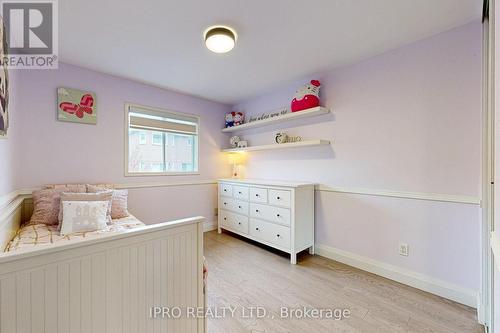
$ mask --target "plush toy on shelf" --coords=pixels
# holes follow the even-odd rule
[[[226,128],[243,124],[244,120],[244,113],[242,112],[237,112],[233,111],[233,112],[226,113],[225,118],[225,126]]]
[[[228,112],[230,113],[226,113],[225,118],[225,126],[226,128],[231,127],[234,125],[234,120],[233,113],[235,112]]]
[[[291,111],[294,112],[300,111],[311,108],[319,106],[319,102],[320,102],[319,98],[320,82],[317,80],[311,80],[310,83],[296,91],[295,95],[291,103]]]
[[[233,112],[234,114],[233,116],[234,126],[237,126],[243,124],[244,120],[244,113],[240,112]]]

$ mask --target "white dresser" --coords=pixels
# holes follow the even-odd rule
[[[292,265],[296,263],[296,254],[308,248],[310,253],[314,255],[314,184],[306,183],[244,179],[220,179],[219,183],[218,216],[218,232],[224,229],[285,252],[290,253]]]

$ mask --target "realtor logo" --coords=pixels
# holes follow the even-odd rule
[[[4,56],[1,62],[9,68],[17,68],[48,69],[57,68],[57,3],[54,1],[42,1],[30,2],[13,0],[13,1],[2,1],[2,14],[4,22],[7,46],[7,55]]]

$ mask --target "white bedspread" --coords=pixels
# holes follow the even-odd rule
[[[124,218],[112,220],[106,229],[97,231],[76,233],[69,235],[61,236],[57,225],[50,226],[43,224],[28,224],[21,227],[11,241],[6,245],[5,252],[20,250],[41,246],[55,244],[55,243],[60,244],[63,242],[70,242],[76,240],[95,238],[104,233],[114,232],[118,232],[140,227],[146,225],[133,216],[131,215]]]

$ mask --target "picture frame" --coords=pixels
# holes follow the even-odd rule
[[[97,123],[97,109],[95,93],[66,87],[59,87],[57,90],[57,120],[64,122],[71,122],[96,125]]]

